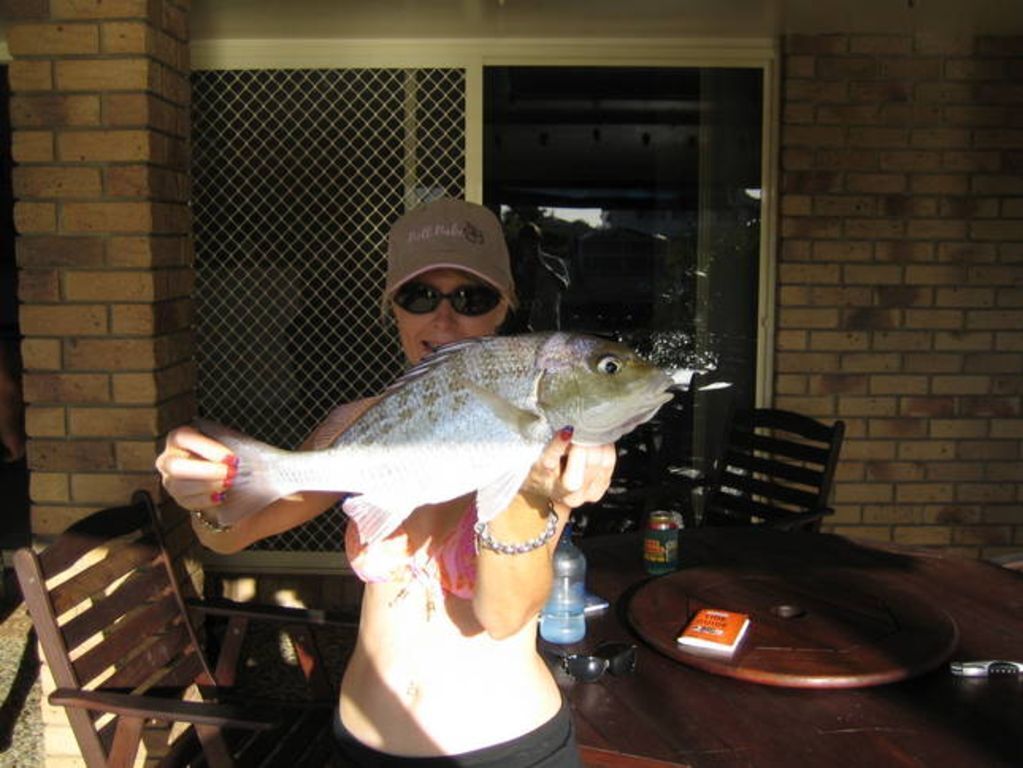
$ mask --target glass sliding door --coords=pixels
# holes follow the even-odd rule
[[[751,407],[755,396],[761,208],[763,71],[759,68],[494,66],[484,68],[484,202],[501,214],[513,252],[522,307],[514,320],[515,330],[579,329],[621,338],[664,364],[697,372],[696,387],[662,410],[656,421],[621,441],[618,494],[640,500],[640,511],[681,501],[676,487],[666,498],[635,494],[688,467],[699,467],[715,454],[721,424],[731,408]],[[638,523],[637,513],[609,522],[620,530]]]

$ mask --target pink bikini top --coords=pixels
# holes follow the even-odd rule
[[[345,547],[350,566],[363,582],[384,582],[407,583],[417,580],[424,584],[439,586],[442,590],[459,598],[467,599],[473,596],[476,578],[476,559],[474,525],[476,518],[476,503],[472,503],[454,527],[438,545],[430,543],[410,552],[408,537],[403,526],[386,538],[369,545],[361,544],[356,523],[349,519],[345,535]]]

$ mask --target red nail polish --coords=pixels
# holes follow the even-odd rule
[[[210,495],[212,503],[221,503],[225,496],[225,492],[215,492]]]
[[[238,467],[237,463],[227,465],[226,481],[230,483],[236,476],[238,472]]]
[[[230,455],[222,460],[229,468],[233,468],[236,472],[239,465],[240,461],[239,457],[235,455]]]
[[[222,491],[225,492],[232,487],[234,478],[234,474],[229,474],[225,478],[222,484]]]
[[[565,426],[559,431],[559,435],[563,441],[570,441],[573,435],[574,431],[574,427],[570,426]]]

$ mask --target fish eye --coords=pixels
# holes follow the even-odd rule
[[[619,358],[613,355],[607,355],[597,360],[596,368],[599,372],[610,375],[614,375],[620,371],[622,367],[622,363]]]

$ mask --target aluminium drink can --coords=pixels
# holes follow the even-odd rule
[[[672,512],[654,511],[649,514],[645,531],[643,549],[644,563],[647,573],[654,575],[659,575],[669,573],[677,569],[678,563],[678,524],[675,516]]]

